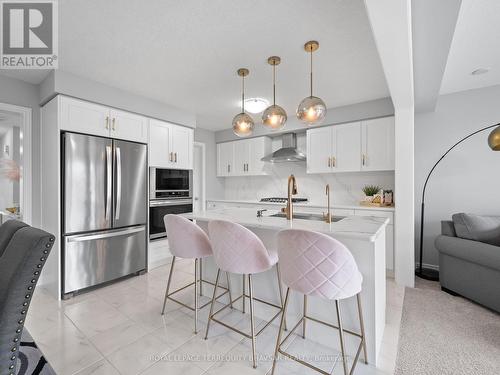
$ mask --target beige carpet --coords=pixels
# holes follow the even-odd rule
[[[500,315],[460,297],[454,297],[441,291],[426,289],[406,288],[403,309],[395,375],[489,375],[500,374]]]

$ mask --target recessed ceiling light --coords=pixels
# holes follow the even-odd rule
[[[247,98],[249,99],[245,99],[245,107],[246,111],[251,113],[254,114],[262,112],[265,109],[269,106],[269,101],[265,99],[261,98]]]
[[[471,75],[479,75],[487,73],[490,71],[490,68],[479,68],[471,72]]]

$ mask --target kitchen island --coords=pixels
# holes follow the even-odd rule
[[[316,231],[330,236],[342,242],[352,253],[363,276],[362,301],[369,363],[376,365],[385,325],[386,287],[385,260],[385,229],[389,219],[380,217],[358,216],[347,216],[336,222],[327,223],[316,218],[286,220],[286,218],[273,216],[279,211],[265,211],[262,217],[257,217],[257,210],[244,208],[225,208],[186,214],[184,216],[195,221],[202,229],[207,230],[208,222],[212,220],[225,220],[241,224],[255,233],[269,249],[276,249],[276,235],[278,231],[291,228]],[[269,271],[254,277],[254,288],[256,297],[278,303],[279,299],[278,289],[274,272]],[[308,315],[336,324],[334,303],[311,297],[308,303]],[[338,333],[315,323],[309,323],[307,327],[307,337],[312,340],[333,347],[339,348]],[[359,326],[355,298],[342,302],[343,321],[347,329],[359,331]],[[297,293],[292,293],[287,315],[290,328],[302,316],[302,297]],[[208,258],[203,265],[204,277],[210,279],[214,277],[216,268],[212,258]],[[256,303],[255,316],[268,320],[273,311],[267,306]],[[233,298],[241,294],[242,287],[241,278],[232,275],[232,284]],[[347,342],[348,353],[354,354],[359,341],[355,338],[348,337]],[[208,287],[205,293],[209,294]]]

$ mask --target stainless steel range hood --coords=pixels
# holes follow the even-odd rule
[[[282,136],[282,147],[273,153],[266,156],[261,159],[262,161],[274,163],[283,162],[287,162],[306,161],[306,156],[302,151],[297,150],[296,145],[297,147],[296,134],[294,133],[287,133]]]

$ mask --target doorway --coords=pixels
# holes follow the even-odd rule
[[[193,212],[198,212],[206,210],[206,196],[205,198],[206,190],[206,154],[206,144],[199,142],[194,142],[194,147],[193,180]]]
[[[31,176],[31,109],[8,104],[0,103],[0,223],[10,219],[20,220],[30,224],[32,219],[32,199]]]

